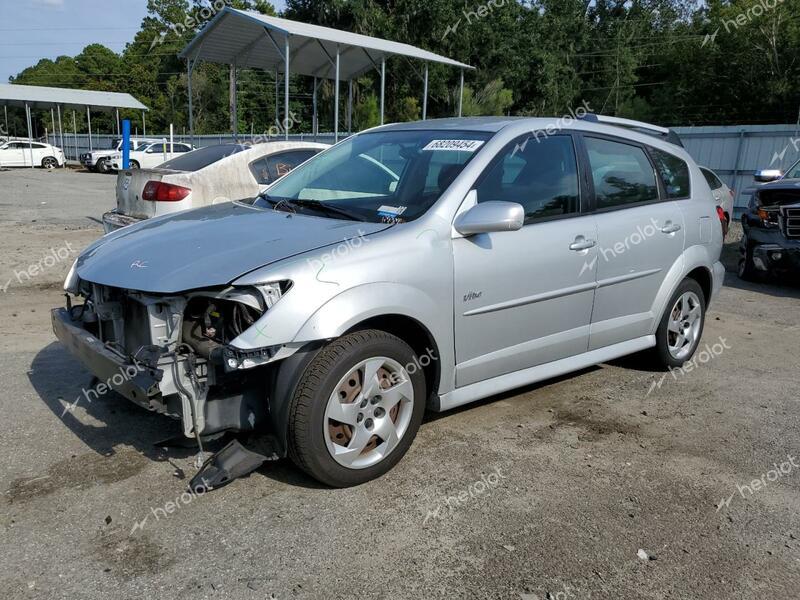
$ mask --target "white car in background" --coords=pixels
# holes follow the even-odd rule
[[[700,170],[711,188],[716,204],[721,208],[728,223],[732,220],[734,212],[734,206],[735,192],[724,183],[721,180],[711,169],[701,166]]]
[[[99,149],[86,153],[79,154],[79,162],[91,171],[96,171],[102,173],[107,173],[111,172],[111,166],[110,159],[114,157],[121,151],[122,139],[118,138],[112,140],[110,147],[105,149]],[[136,138],[130,138],[131,150],[135,151],[144,146],[148,146],[159,141],[158,139]]]
[[[116,188],[117,208],[104,214],[102,218],[104,228],[107,233],[142,220],[175,212],[224,202],[254,198],[276,180],[329,146],[321,143],[285,141],[260,143],[252,146],[241,144],[225,144],[210,146],[182,154],[154,168],[119,170]]]
[[[169,141],[163,140],[145,145],[141,145],[135,150],[131,150],[129,159],[130,161],[129,169],[148,169],[156,167],[165,162],[186,153],[196,149],[191,144],[173,142],[171,145]],[[110,169],[117,171],[122,170],[122,152],[118,151],[109,157]]]
[[[65,162],[65,156],[62,149],[49,144],[19,140],[12,140],[0,145],[0,167],[24,167],[39,166],[49,169],[64,166]]]

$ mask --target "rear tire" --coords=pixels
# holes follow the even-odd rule
[[[674,368],[679,367],[691,359],[699,344],[704,326],[707,300],[701,287],[694,279],[686,278],[681,283],[670,298],[656,333],[656,345],[654,351],[656,362],[661,368]]]
[[[58,165],[58,160],[54,157],[49,156],[42,159],[41,166],[46,169],[55,169]]]
[[[403,340],[380,330],[363,330],[348,334],[331,342],[319,352],[300,377],[290,404],[288,427],[289,455],[295,464],[320,482],[335,487],[347,487],[361,484],[378,477],[389,471],[407,452],[420,426],[425,408],[425,377],[414,352]]]

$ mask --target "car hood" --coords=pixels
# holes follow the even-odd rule
[[[98,284],[153,293],[172,293],[201,288],[225,285],[253,270],[295,255],[387,229],[387,224],[348,221],[259,209],[237,203],[224,203],[154,219],[130,226],[108,235],[86,249],[77,260],[76,271],[81,279]]]
[[[794,178],[790,179],[782,179],[770,182],[757,183],[745,189],[743,193],[748,195],[765,190],[800,190],[800,179]]]

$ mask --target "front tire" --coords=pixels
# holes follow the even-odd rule
[[[420,426],[425,408],[425,378],[418,359],[410,346],[398,337],[379,330],[363,330],[348,334],[331,342],[314,358],[300,378],[290,405],[288,429],[289,454],[295,464],[317,480],[334,487],[347,487],[361,484],[378,477],[389,471],[407,452]]]
[[[740,279],[750,282],[758,282],[761,278],[761,274],[756,268],[753,261],[753,248],[749,242],[746,234],[744,233],[740,243],[740,257],[738,265],[737,274]]]
[[[102,159],[97,162],[95,169],[100,173],[104,174],[108,174],[111,170],[111,168],[108,159]]]
[[[138,169],[140,168],[140,164],[135,160],[131,160],[129,163],[129,169]]]
[[[656,332],[656,341],[655,354],[659,365],[665,368],[678,368],[692,357],[698,346],[702,335],[705,320],[706,300],[703,290],[694,279],[685,278],[672,295]]]

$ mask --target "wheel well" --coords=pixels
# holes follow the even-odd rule
[[[438,390],[441,370],[438,347],[431,333],[420,323],[415,319],[402,315],[384,315],[368,319],[358,324],[348,331],[367,329],[378,329],[396,336],[409,344],[419,358],[426,354],[434,358],[426,365],[422,365],[425,376],[427,397],[431,398]]]
[[[707,268],[702,267],[698,267],[687,274],[687,278],[694,279],[700,286],[704,295],[705,304],[708,305],[711,297],[712,285],[711,275]]]

